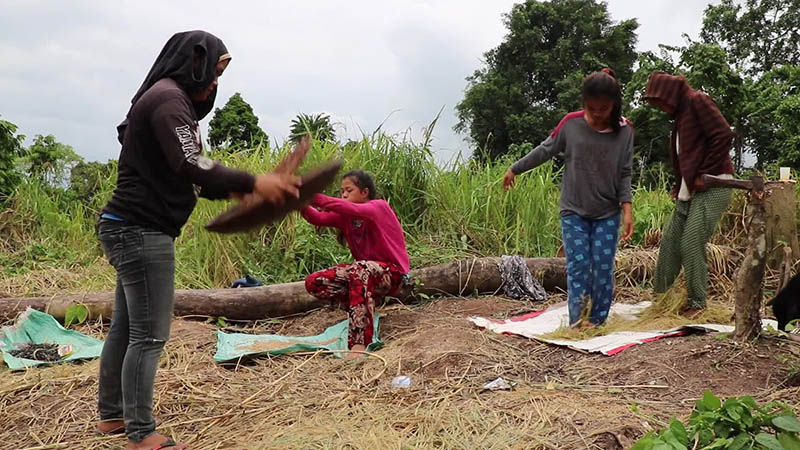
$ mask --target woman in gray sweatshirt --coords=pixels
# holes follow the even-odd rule
[[[567,263],[568,303],[571,326],[591,327],[601,325],[606,321],[613,297],[614,285],[614,261],[620,224],[623,228],[622,239],[628,239],[633,233],[631,174],[634,129],[631,124],[621,116],[621,92],[614,73],[610,68],[586,77],[583,82],[582,95],[583,110],[567,114],[549,136],[538,146],[511,166],[504,178],[504,189],[513,187],[515,176],[540,165],[558,154],[562,154],[564,165],[561,187],[560,208],[562,235]],[[591,310],[588,322],[578,323],[587,298],[591,298]]]

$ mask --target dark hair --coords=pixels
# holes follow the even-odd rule
[[[610,126],[614,132],[618,132],[621,128],[620,124],[621,120],[622,97],[620,87],[617,81],[616,74],[611,68],[605,68],[600,71],[593,73],[584,78],[582,89],[582,101],[586,101],[588,98],[601,97],[605,97],[613,101],[613,106],[610,118]]]
[[[345,173],[342,177],[343,180],[348,178],[361,190],[368,189],[368,196],[369,200],[373,200],[377,198],[377,190],[372,175],[367,171],[355,169],[357,170],[351,170]],[[341,229],[337,234],[337,239],[340,244],[344,246],[346,242],[344,238],[344,233]]]
[[[371,174],[363,170],[359,170],[350,170],[343,175],[342,179],[350,178],[357,187],[362,190],[367,189],[369,190],[368,197],[371,201],[377,198],[377,192],[373,178]]]

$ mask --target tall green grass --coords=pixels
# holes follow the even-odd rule
[[[374,173],[380,195],[392,204],[404,227],[412,266],[418,267],[468,256],[514,254],[529,256],[554,256],[560,244],[558,197],[560,173],[549,163],[518,177],[515,188],[507,193],[502,188],[503,175],[512,161],[508,160],[482,166],[471,161],[457,161],[445,167],[437,166],[428,147],[403,139],[378,133],[347,144],[315,142],[303,169],[310,168],[332,158],[344,160],[346,170],[357,167]],[[0,216],[0,294],[13,295],[49,294],[36,286],[20,286],[20,277],[31,277],[41,271],[65,269],[80,276],[65,289],[76,291],[88,288],[113,288],[113,277],[102,257],[95,234],[95,217],[113,191],[115,180],[111,177],[104,181],[93,203],[87,205],[72,200],[61,191],[43,188],[32,182],[23,183],[0,209],[7,211]],[[246,234],[222,235],[206,232],[202,226],[227,207],[230,203],[201,200],[176,243],[176,285],[182,288],[206,288],[227,286],[247,272],[268,283],[302,280],[309,272],[350,260],[349,251],[337,243],[333,232],[316,230],[295,214],[280,222]],[[634,208],[637,222],[634,243],[641,242],[648,230],[659,229],[673,207],[665,189],[649,190],[642,188],[635,191]],[[266,145],[251,150],[227,154],[216,152],[211,155],[227,165],[255,172],[269,171],[288,150],[288,146],[273,148]],[[338,195],[337,183],[328,189],[329,194]]]

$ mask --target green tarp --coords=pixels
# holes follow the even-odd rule
[[[295,337],[276,335],[260,335],[236,333],[227,333],[217,330],[217,351],[214,357],[215,361],[220,362],[233,361],[245,356],[264,354],[282,354],[299,351],[308,351],[325,350],[336,351],[347,350],[348,328],[348,321],[346,320],[328,328],[321,334],[314,336]],[[373,351],[381,347],[383,343],[378,337],[378,326],[379,318],[376,314],[374,322],[374,329],[373,342],[367,347],[368,351]],[[347,354],[333,353],[338,357],[343,357]]]
[[[12,370],[18,370],[39,365],[46,365],[83,359],[91,359],[99,357],[103,346],[103,341],[82,334],[76,331],[66,329],[51,315],[29,308],[20,316],[15,325],[4,327],[0,331],[0,346],[5,364]],[[12,357],[8,352],[28,343],[45,344],[71,345],[74,352],[58,361],[51,362]]]
[[[104,342],[75,331],[66,329],[51,315],[29,308],[13,326],[4,327],[0,332],[0,348],[5,363],[12,371],[39,365],[46,365],[83,359],[99,358]],[[333,352],[347,350],[348,321],[345,320],[328,328],[320,335],[298,337],[275,335],[257,335],[217,331],[217,351],[214,357],[215,361],[220,362],[236,360],[242,357],[263,354],[282,354],[299,351],[329,350]],[[27,343],[69,345],[73,346],[73,353],[58,361],[52,362],[13,357],[7,352]],[[378,338],[379,318],[376,314],[374,322],[374,331],[373,340],[367,349],[372,352],[383,346],[383,342]],[[346,353],[333,353],[338,357],[343,357]]]

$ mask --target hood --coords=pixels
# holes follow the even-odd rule
[[[671,75],[664,72],[653,72],[650,76],[645,91],[644,99],[655,99],[659,100],[672,109],[669,115],[674,115],[678,109],[683,99],[690,88],[685,78],[679,75]]]

